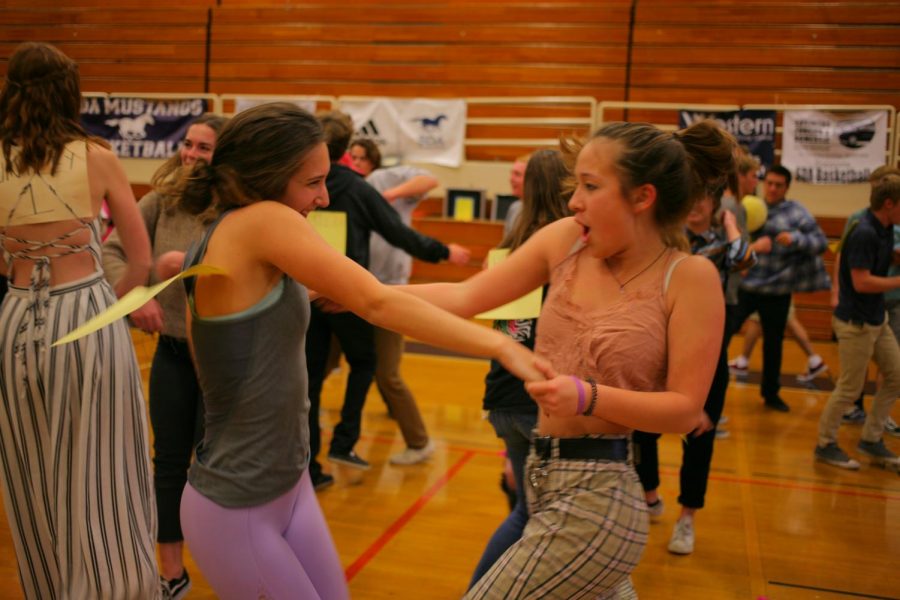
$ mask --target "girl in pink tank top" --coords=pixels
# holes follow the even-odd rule
[[[525,384],[542,413],[525,474],[530,517],[522,536],[469,591],[466,598],[587,597],[637,597],[628,577],[639,561],[648,533],[647,506],[630,460],[629,437],[632,430],[687,433],[697,427],[714,371],[723,329],[724,307],[718,273],[707,259],[689,256],[681,227],[696,198],[723,181],[733,168],[734,139],[709,121],[672,134],[646,124],[611,123],[601,127],[578,153],[574,171],[576,189],[568,205],[575,215],[542,228],[503,263],[462,283],[413,286],[410,291],[458,314],[470,316],[505,303],[549,282],[550,290],[540,316],[536,342],[538,367],[548,380]]]

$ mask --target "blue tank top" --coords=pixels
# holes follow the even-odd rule
[[[266,298],[250,309],[233,315],[211,318],[198,317],[193,307],[193,282],[186,285],[192,317],[191,334],[199,380],[205,404],[205,435],[196,452],[196,458],[189,471],[189,481],[196,490],[221,506],[234,508],[261,505],[278,497],[294,486],[309,463],[308,388],[305,349],[305,335],[309,323],[310,309],[307,291],[302,285],[285,276]],[[222,217],[208,228],[197,250],[188,252],[186,267],[202,261],[209,239]]]

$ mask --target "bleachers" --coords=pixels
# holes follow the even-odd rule
[[[857,0],[816,1],[710,0],[700,3],[687,0],[574,0],[565,4],[459,0],[423,0],[407,3],[355,0],[337,5],[321,1],[199,0],[159,0],[150,8],[140,0],[121,0],[113,10],[105,0],[3,0],[0,4],[0,57],[8,56],[17,43],[29,40],[50,41],[79,61],[85,91],[348,95],[442,97],[584,96],[601,101],[652,101],[737,104],[753,103],[888,104],[900,108],[900,1],[868,2]],[[494,140],[551,139],[574,130],[571,124],[557,121],[514,123],[516,117],[586,117],[585,106],[555,106],[550,116],[543,107],[514,102],[470,104],[466,156],[469,161],[510,161],[526,149]],[[426,218],[415,220],[416,226],[456,242],[477,231],[479,249],[499,242],[499,225],[444,223]],[[798,296],[798,313],[816,338],[826,336],[830,312],[826,293]],[[416,265],[416,276],[462,278],[480,266],[480,249],[468,270]],[[626,112],[630,120],[655,120],[638,109]],[[625,109],[606,114],[606,119],[626,117]]]

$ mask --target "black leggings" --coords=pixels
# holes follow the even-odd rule
[[[683,456],[680,474],[680,494],[677,501],[684,507],[696,509],[703,508],[711,463],[716,430],[715,426],[710,431],[696,437],[689,433],[683,443]],[[635,455],[635,468],[645,491],[656,490],[659,486],[659,466],[657,441],[661,434],[634,431],[633,436]],[[704,408],[714,425],[718,422],[723,410],[729,378],[727,362],[727,349],[729,338],[726,332],[713,381]]]
[[[159,526],[157,540],[160,544],[183,541],[180,519],[180,505],[193,450],[202,437],[204,414],[202,396],[187,343],[172,337],[160,336],[152,364],[149,385],[149,404],[151,423],[154,435],[154,482]]]

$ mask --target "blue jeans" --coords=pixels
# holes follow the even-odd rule
[[[504,441],[508,458],[511,464],[516,486],[517,498],[515,507],[493,534],[486,547],[469,584],[469,588],[473,587],[478,581],[504,553],[507,549],[520,539],[528,519],[528,514],[524,484],[524,468],[530,447],[532,434],[537,424],[537,414],[526,414],[499,409],[494,409],[489,412],[489,419],[497,434]]]

